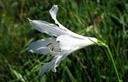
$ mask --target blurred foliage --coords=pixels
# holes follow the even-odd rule
[[[57,69],[57,72],[55,73],[51,71],[47,72],[43,77],[38,77],[38,71],[41,66],[46,62],[50,61],[50,56],[46,57],[46,56],[37,55],[29,53],[25,51],[25,47],[32,41],[43,38],[47,37],[46,35],[39,32],[32,28],[27,19],[27,18],[34,19],[42,20],[50,22],[55,22],[51,18],[49,13],[49,9],[51,8],[53,4],[57,4],[59,7],[59,11],[57,17],[60,22],[69,29],[79,34],[87,36],[92,36],[104,41],[108,44],[111,49],[117,68],[119,71],[119,75],[124,82],[128,81],[128,0],[0,0],[0,82],[57,82],[105,82],[103,81],[110,82],[116,82],[117,80],[112,64],[110,60],[107,56],[105,51],[103,47],[95,46],[97,45],[90,46],[80,50],[73,53],[64,60]]]

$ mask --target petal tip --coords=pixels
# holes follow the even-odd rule
[[[34,53],[34,51],[33,50],[29,50],[29,52]]]
[[[58,5],[53,5],[51,9],[49,11],[50,13],[55,12],[59,11],[58,10]]]
[[[53,7],[58,7],[58,5],[53,5]]]

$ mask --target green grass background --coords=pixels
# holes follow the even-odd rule
[[[53,4],[57,4],[59,7],[59,9],[57,17],[60,22],[66,27],[71,30],[79,34],[86,36],[92,36],[97,38],[103,41],[108,44],[113,55],[117,68],[120,77],[124,82],[128,82],[128,0],[0,0],[0,82],[116,82],[118,81],[111,61],[107,55],[105,48],[95,45],[89,46],[73,53],[70,55],[63,61],[61,63],[57,69],[57,72],[55,73],[51,71],[47,72],[43,77],[38,77],[38,71],[41,66],[52,58],[51,56],[45,56],[34,54],[28,53],[25,49],[28,44],[32,41],[36,41],[36,40],[48,37],[47,35],[39,32],[32,28],[27,19],[28,18],[33,19],[42,20],[54,23],[54,22],[50,16],[49,11]]]

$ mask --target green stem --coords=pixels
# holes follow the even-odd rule
[[[112,53],[109,47],[107,46],[109,45],[107,45],[101,41],[98,41],[97,43],[98,45],[106,47],[107,49],[108,54],[111,60],[116,74],[119,82],[123,82],[122,81],[119,76],[115,63],[115,61],[114,61]]]
[[[116,67],[115,62],[113,58],[113,56],[108,46],[106,47],[109,55],[111,59],[115,72],[117,76],[119,82],[121,82],[118,72]]]

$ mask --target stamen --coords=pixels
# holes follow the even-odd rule
[[[61,48],[60,50],[59,46],[57,46],[57,44],[50,43],[46,46],[53,52],[61,52]]]
[[[55,48],[53,44],[51,43],[50,43],[46,46],[52,51],[54,51],[54,47]]]

